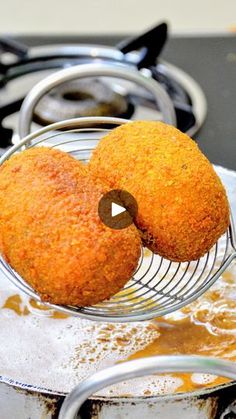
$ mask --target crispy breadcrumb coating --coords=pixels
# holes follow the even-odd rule
[[[229,206],[224,187],[209,161],[201,152],[195,142],[175,128],[160,122],[134,121],[123,125],[113,130],[101,140],[93,154],[89,166],[98,177],[109,183],[110,187],[115,188],[125,189],[136,198],[138,205],[138,213],[136,224],[141,234],[144,244],[157,253],[173,261],[188,261],[197,259],[206,253],[226,230],[229,224]]]
[[[110,189],[88,174],[86,167],[67,154],[53,149],[39,147],[24,151],[12,157],[0,167],[0,246],[3,256],[18,273],[38,292],[43,300],[53,303],[80,306],[95,304],[117,293],[129,279],[136,268],[140,254],[140,239],[136,228],[132,226],[122,230],[112,230],[104,225],[100,220],[98,214],[98,203],[103,194]]]

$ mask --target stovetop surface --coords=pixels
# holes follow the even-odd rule
[[[213,163],[218,164],[236,170],[236,116],[235,112],[236,104],[236,36],[230,34],[229,36],[179,37],[170,37],[166,45],[162,54],[162,58],[180,67],[187,72],[200,84],[204,91],[208,102],[208,111],[207,118],[203,126],[199,132],[195,137],[203,151]],[[15,38],[30,46],[58,43],[88,43],[93,44],[116,45],[119,41],[126,37],[110,36],[97,37],[63,36],[23,36]]]

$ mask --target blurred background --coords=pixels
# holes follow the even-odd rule
[[[149,70],[145,73],[158,82],[169,96],[170,103],[167,109],[174,107],[177,127],[197,139],[202,149],[213,162],[235,170],[236,141],[234,141],[236,130],[235,105],[236,99],[236,0],[90,0],[7,0],[1,2],[0,28],[0,152],[19,139],[19,116],[22,102],[33,86],[51,73],[75,64],[110,62],[116,67],[118,51],[118,63],[123,62],[131,66],[135,65],[137,71],[143,67]],[[110,90],[103,101],[107,100],[106,116],[120,116],[132,119],[157,119],[163,117],[151,96],[140,94],[132,83],[127,86],[126,80],[119,80],[119,86],[112,81],[105,80]],[[66,91],[57,90],[44,96],[41,104],[34,112],[31,119],[33,129],[61,120],[81,115],[80,111],[88,97],[87,88],[73,83],[66,85]],[[124,100],[124,110],[114,114],[111,98],[118,92]],[[97,84],[89,94],[99,107],[100,99],[93,96],[98,89]],[[116,49],[94,49],[87,44],[111,46]],[[152,33],[140,38],[141,34],[153,27]],[[128,52],[142,48],[141,55]],[[100,89],[104,88],[103,84],[104,80],[100,80]],[[168,32],[165,24],[157,26],[163,22],[168,23]],[[81,44],[86,44],[85,49],[81,48]]]
[[[180,0],[147,0],[143,1],[129,0],[110,1],[106,0],[42,0],[38,1],[26,0],[9,0],[1,2],[0,27],[0,33],[22,33],[27,34],[32,33],[81,34],[92,34],[96,33],[103,34],[111,33],[118,34],[127,34],[140,32],[162,20],[170,21],[172,33],[193,33],[226,32],[236,29],[236,0],[200,0],[196,1]]]

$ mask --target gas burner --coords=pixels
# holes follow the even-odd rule
[[[27,48],[13,40],[0,39],[0,83],[0,147],[6,147],[27,132],[26,125],[23,120],[25,115],[24,111],[20,124],[26,128],[18,133],[18,112],[24,99],[27,95],[26,103],[35,95],[35,87],[47,79],[51,80],[52,73],[56,75],[55,70],[70,71],[72,67],[77,68],[93,64],[96,68],[108,66],[113,70],[107,74],[92,72],[90,79],[84,74],[81,81],[74,77],[63,77],[60,83],[53,84],[44,91],[44,98],[39,95],[34,105],[30,125],[32,121],[40,125],[81,116],[99,115],[116,116],[130,119],[162,119],[177,126],[181,130],[192,135],[199,129],[205,119],[206,111],[206,101],[202,90],[192,78],[181,70],[161,60],[159,56],[167,38],[167,25],[162,23],[139,37],[124,41],[114,48],[105,46],[87,45],[54,45],[42,47]],[[120,75],[123,69],[146,79],[146,87],[134,82],[133,77],[117,77],[117,71]],[[152,89],[148,88],[148,80],[151,88],[156,82],[156,91],[153,95]],[[165,119],[164,116],[174,112],[174,117]],[[157,101],[157,91],[161,95]],[[28,106],[23,106],[26,111]]]
[[[134,107],[126,96],[120,94],[114,91],[111,87],[100,80],[92,78],[93,79],[77,80],[61,84],[59,87],[53,89],[40,100],[34,111],[33,120],[42,125],[46,125],[63,120],[87,116],[112,116],[124,118],[131,118],[134,108]]]

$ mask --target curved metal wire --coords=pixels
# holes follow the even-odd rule
[[[48,307],[56,309],[66,313],[92,320],[97,320],[113,322],[122,322],[144,320],[165,315],[178,309],[192,302],[207,290],[218,278],[236,256],[235,245],[235,232],[232,219],[229,229],[219,240],[210,252],[197,261],[178,263],[169,261],[149,251],[147,256],[143,249],[137,270],[122,291],[109,300],[90,307],[57,306],[49,303],[44,303]],[[125,120],[113,118],[101,118],[81,118],[54,124],[29,135],[0,158],[0,165],[13,154],[24,148],[35,147],[43,145],[64,150],[73,155],[80,160],[86,161],[99,140],[102,134],[108,132],[108,125],[112,127],[129,122]],[[43,303],[39,296],[11,267],[4,259],[0,257],[0,268],[15,286],[33,298]]]
[[[29,134],[33,116],[33,112],[36,105],[43,96],[54,88],[66,82],[90,77],[110,77],[125,80],[134,83],[135,85],[145,89],[152,95],[162,115],[163,121],[172,125],[176,125],[176,113],[172,101],[167,93],[160,83],[126,64],[122,63],[115,65],[101,62],[99,63],[81,64],[66,68],[49,75],[34,86],[23,101],[20,112],[19,123],[19,133],[21,138]]]
[[[59,419],[67,419],[82,418],[80,410],[82,404],[94,394],[99,391],[114,384],[117,384],[127,380],[150,375],[164,373],[174,373],[179,372],[215,374],[234,380],[236,379],[236,364],[233,362],[207,357],[195,356],[156,356],[130,361],[105,369],[94,374],[76,386],[72,391],[65,399],[59,414]]]

